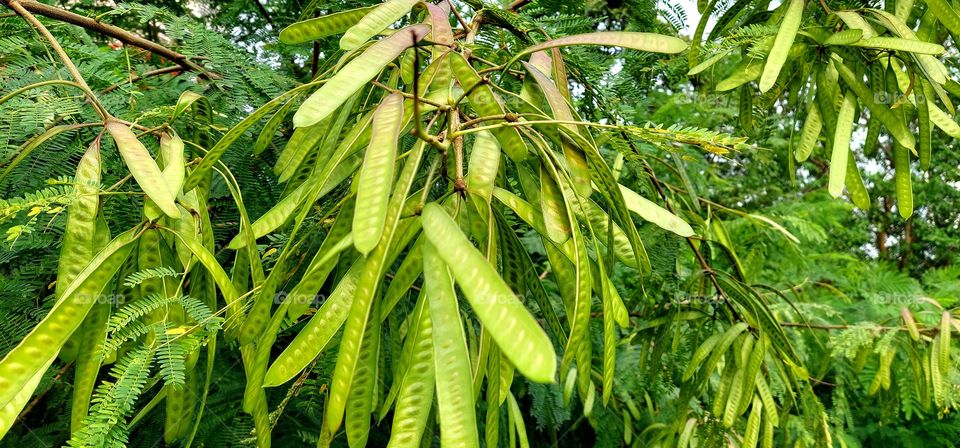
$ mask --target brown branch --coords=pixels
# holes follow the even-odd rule
[[[270,25],[275,28],[276,26],[271,16],[262,3],[258,0],[253,0],[261,14],[267,22]]]
[[[109,93],[125,84],[136,82],[136,81],[150,77],[157,76],[173,72],[174,76],[178,76],[183,70],[182,66],[176,65],[178,66],[171,66],[145,72],[139,76],[135,74],[126,82],[115,84],[101,91],[101,94],[105,94]]]
[[[209,72],[201,66],[193,62],[186,56],[157,43],[146,39],[121,28],[101,22],[97,20],[70,12],[60,8],[30,0],[3,0],[6,5],[15,11],[17,5],[28,11],[52,19],[72,24],[116,39],[126,44],[140,48],[177,64],[187,70],[199,73],[213,79],[220,77]]]

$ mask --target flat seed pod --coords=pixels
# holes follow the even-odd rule
[[[507,64],[508,67],[525,55],[547,49],[566,46],[585,45],[621,47],[648,52],[670,54],[681,53],[690,46],[683,40],[676,37],[662,35],[653,33],[631,32],[596,32],[569,36],[550,40],[524,49],[515,55],[512,61]]]
[[[847,171],[848,155],[850,151],[850,141],[852,134],[853,123],[856,105],[856,100],[852,92],[847,92],[844,98],[837,116],[837,121],[836,130],[832,146],[832,153],[830,167],[828,191],[834,198],[839,197],[842,192]]]
[[[299,166],[308,158],[308,154],[319,146],[323,139],[328,133],[330,125],[330,116],[328,118],[310,126],[296,128],[277,158],[273,171],[278,177],[279,182],[286,182],[296,173]]]
[[[823,124],[818,107],[811,102],[806,119],[802,128],[799,142],[795,154],[795,159],[799,162],[805,161],[811,154],[818,140]]]
[[[742,62],[736,66],[728,77],[717,83],[715,88],[719,92],[723,92],[731,90],[741,86],[749,82],[757,79],[762,73],[764,68],[764,64],[755,60]]]
[[[572,233],[565,199],[557,182],[551,175],[550,171],[544,168],[541,163],[540,174],[540,206],[547,235],[551,240],[558,244],[562,244],[570,238]]]
[[[363,261],[350,311],[347,317],[335,367],[331,381],[331,394],[326,406],[324,418],[326,430],[335,433],[342,423],[343,414],[359,356],[360,345],[371,321],[374,303],[382,284],[381,280],[386,270],[392,263],[392,256],[396,255],[392,248],[396,235],[401,235],[404,241],[414,235],[398,232],[399,220],[416,174],[419,168],[426,144],[420,140],[407,155],[403,169],[398,177],[394,192],[388,206],[386,223],[381,241],[376,247]],[[405,242],[401,241],[400,247],[405,247]]]
[[[288,221],[298,209],[306,203],[312,203],[324,196],[349,177],[355,170],[351,167],[344,167],[347,163],[347,157],[368,142],[371,134],[370,121],[373,113],[364,116],[347,134],[341,141],[333,155],[322,170],[317,170],[303,183],[284,197],[265,213],[252,223],[251,228],[255,238],[259,238],[272,232]],[[228,248],[236,250],[245,245],[245,235],[241,233],[231,241]]]
[[[508,359],[527,377],[537,382],[553,382],[556,371],[556,356],[551,342],[543,330],[485,258],[469,241],[452,218],[438,204],[430,203],[425,206],[421,217],[425,235],[434,246],[443,248],[439,255],[451,270],[459,285],[474,311]]]
[[[750,414],[747,420],[743,442],[740,446],[743,448],[756,448],[758,441],[761,427],[762,407],[762,401],[755,397],[754,396]]]
[[[563,121],[577,121],[569,104],[552,80],[532,64],[521,62],[537,83],[544,95],[556,119]],[[566,168],[570,175],[574,189],[580,196],[589,196],[592,192],[589,169],[584,154],[570,142],[563,140],[562,145],[566,163]],[[576,132],[577,126],[566,124],[561,125]]]
[[[501,152],[494,135],[487,131],[481,131],[476,133],[473,147],[469,158],[467,175],[466,179],[468,192],[481,198],[488,204],[491,200],[500,163]]]
[[[912,182],[910,168],[910,150],[902,145],[895,142],[893,150],[893,163],[895,170],[895,184],[897,203],[897,207],[900,215],[905,219],[909,218],[913,212],[913,203]]]
[[[278,36],[281,43],[288,44],[298,44],[312,41],[347,31],[376,7],[372,7],[359,8],[326,15],[307,20],[294,23],[283,29]]]
[[[860,174],[853,152],[848,153],[848,160],[845,178],[845,185],[853,203],[862,210],[866,210],[870,208],[871,201],[868,192]]]
[[[692,356],[688,365],[683,374],[682,379],[686,381],[694,375],[701,365],[713,351],[715,346],[719,343],[722,337],[722,333],[715,333],[706,339],[697,349]]]
[[[67,286],[59,303],[0,361],[0,406],[5,406],[16,398],[17,396],[37,374],[43,371],[69,337],[78,329],[95,302],[91,297],[99,297],[100,293],[117,272],[132,249],[131,243],[139,236],[136,229],[131,229],[117,236],[90,260],[71,284]]]
[[[934,94],[932,89],[924,78],[918,79],[922,95],[918,96],[915,95],[913,99],[917,106],[918,128],[918,147],[919,165],[921,170],[928,170],[930,166],[932,151],[932,128],[931,124],[929,102],[925,98],[931,98]],[[919,101],[915,100],[919,97]]]
[[[7,433],[15,424],[21,412],[32,397],[34,392],[39,385],[44,376],[46,371],[57,357],[50,357],[50,358],[44,366],[31,378],[24,384],[22,389],[16,393],[15,397],[0,408],[0,438],[3,438]]]
[[[419,448],[425,430],[434,398],[435,384],[435,367],[433,341],[433,332],[426,297],[422,295],[413,314],[414,320],[408,338],[412,338],[412,350],[409,363],[403,374],[397,398],[388,448]]]
[[[729,52],[721,52],[701,62],[693,67],[688,71],[687,76],[694,76],[702,72],[711,67],[728,56]]]
[[[171,194],[175,198],[180,195],[182,186],[185,178],[185,170],[184,143],[180,137],[175,133],[170,134],[164,133],[160,139],[160,153],[163,164],[163,168],[162,173]]]
[[[409,13],[411,9],[420,0],[388,0],[374,8],[366,14],[354,25],[349,28],[340,39],[340,48],[349,51],[357,48]]]
[[[940,55],[946,51],[942,45],[915,40],[893,37],[873,37],[868,39],[864,39],[848,44],[852,46],[870,48],[876,48],[890,50],[895,50],[919,54],[936,55]]]
[[[328,298],[304,327],[277,358],[268,370],[264,379],[264,387],[271,387],[278,386],[290,380],[309,365],[323,350],[327,344],[339,330],[349,314],[351,301],[355,293],[357,282],[363,263],[356,262],[341,280]]]
[[[760,92],[766,92],[774,85],[787,58],[801,24],[805,0],[789,0],[784,6],[786,10],[765,65],[759,83]]]
[[[248,129],[258,122],[271,112],[285,104],[292,98],[299,95],[303,91],[316,86],[312,82],[292,89],[278,96],[262,106],[228,130],[207,153],[196,168],[191,171],[184,184],[184,191],[190,191],[207,178],[213,168],[222,156],[236,140],[246,133]]]
[[[831,34],[827,39],[823,41],[823,45],[851,45],[862,39],[863,35],[863,30],[857,29],[849,29]]]
[[[936,356],[940,357],[938,361],[943,375],[946,375],[951,366],[950,361],[950,345],[952,328],[951,325],[952,318],[949,311],[945,311],[942,313],[939,330],[939,343]]]
[[[936,19],[946,27],[953,36],[960,36],[960,16],[951,4],[945,0],[924,0],[930,9],[935,15]]]
[[[276,134],[284,122],[290,110],[296,102],[292,100],[281,106],[267,122],[262,129],[256,141],[252,150],[252,154],[259,155],[270,145]]]
[[[682,237],[690,237],[695,235],[695,233],[690,225],[684,220],[655,203],[646,199],[623,185],[620,185],[620,191],[629,210],[635,213],[642,218],[666,230],[676,234]]]
[[[932,98],[927,98],[927,103],[930,114],[929,117],[931,122],[949,136],[955,139],[960,139],[960,125],[949,115],[934,104]]]
[[[386,96],[373,114],[372,133],[359,174],[356,205],[353,222],[354,244],[358,251],[365,255],[369,253],[380,240],[385,222],[388,202],[393,182],[398,140],[403,120],[403,96],[398,93]]]
[[[104,126],[117,143],[118,150],[134,179],[147,196],[168,216],[175,219],[180,217],[180,213],[174,201],[174,197],[170,192],[170,188],[155,161],[145,147],[137,138],[135,134],[125,125],[119,122],[111,120]]]
[[[886,105],[878,104],[875,99],[875,95],[852,70],[834,56],[833,64],[844,82],[856,95],[860,104],[869,109],[872,115],[876,116],[892,135],[896,141],[910,150],[915,149],[916,143],[911,131],[906,126]]]
[[[430,29],[428,25],[415,25],[402,29],[370,46],[359,56],[349,62],[303,103],[294,115],[293,122],[296,127],[310,126],[327,117],[357,91],[367,84],[373,78],[389,63],[395,59],[405,50],[413,45],[427,35]]]
[[[425,289],[429,302],[429,314],[432,325],[435,369],[439,374],[435,376],[438,414],[440,422],[442,446],[471,447],[479,447],[479,439],[476,421],[470,360],[453,282],[448,267],[440,257],[432,243],[428,241],[423,246]]]
[[[67,219],[59,258],[55,296],[58,302],[63,298],[63,293],[98,251],[94,240],[96,219],[99,208],[98,187],[101,181],[101,158],[99,144],[91,145],[81,158],[74,179],[78,196],[67,208]]]

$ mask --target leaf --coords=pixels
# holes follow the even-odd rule
[[[679,217],[653,202],[646,199],[635,192],[620,184],[620,190],[629,210],[635,213],[642,218],[664,229],[683,237],[691,237],[696,235],[692,228],[689,224]]]
[[[358,251],[365,255],[371,251],[379,241],[385,224],[388,202],[394,176],[394,167],[397,154],[398,139],[403,120],[403,96],[397,92],[384,98],[374,113],[372,124],[372,133],[359,174],[356,206],[353,223],[354,244]]]
[[[437,204],[431,203],[425,206],[421,217],[424,233],[434,246],[443,248],[439,255],[451,270],[458,284],[479,318],[508,359],[527,377],[536,382],[553,382],[556,371],[556,356],[549,338],[523,305],[489,263],[460,230],[455,221]]]
[[[429,314],[433,329],[433,341],[436,378],[436,391],[441,432],[441,445],[462,447],[479,446],[479,439],[476,422],[470,361],[453,283],[448,267],[438,254],[438,250],[428,240],[423,246],[424,280],[425,289],[429,302]]]
[[[388,0],[374,8],[366,14],[354,25],[347,30],[340,40],[340,48],[349,51],[357,48],[409,13],[411,9],[420,0]]]
[[[333,35],[343,33],[349,29],[376,7],[370,6],[330,14],[303,21],[293,23],[282,30],[279,35],[280,42],[288,45],[309,42]]]
[[[856,105],[856,100],[854,94],[848,91],[844,98],[837,116],[836,130],[832,144],[832,153],[830,165],[828,190],[834,198],[839,197],[842,193],[847,170],[847,164],[856,162],[847,160],[850,152],[850,142]]]
[[[766,92],[774,85],[787,58],[801,24],[805,0],[789,0],[785,6],[786,10],[765,65],[759,83],[760,92]]]
[[[136,136],[125,124],[109,119],[105,127],[117,143],[118,149],[124,161],[137,183],[147,196],[168,216],[175,219],[179,218],[180,214],[168,185],[155,161],[142,143],[138,140]]]
[[[327,81],[303,103],[294,115],[293,122],[296,127],[303,127],[312,125],[327,117],[350,97],[377,75],[387,64],[395,59],[406,49],[410,47],[427,35],[430,29],[428,25],[414,25],[402,29],[370,46],[359,56],[349,62]]]

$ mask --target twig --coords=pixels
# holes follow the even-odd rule
[[[176,66],[171,66],[145,72],[141,75],[133,75],[127,82],[115,84],[101,91],[101,94],[106,94],[111,92],[126,84],[150,77],[157,76],[165,74],[172,73],[176,76],[183,71],[183,67],[178,65]]]

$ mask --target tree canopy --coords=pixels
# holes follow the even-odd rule
[[[954,331],[960,331],[960,163],[956,114],[960,7],[946,0],[704,0],[684,6],[662,1],[465,0],[141,2],[2,0],[0,51],[0,192],[0,436],[3,446],[135,447],[140,446],[499,446],[762,447],[955,446],[960,442],[960,370]]]

